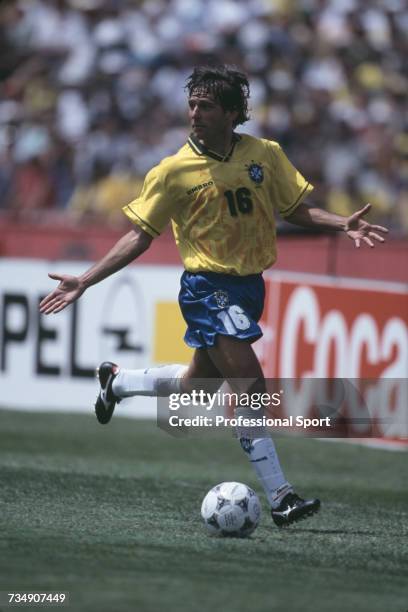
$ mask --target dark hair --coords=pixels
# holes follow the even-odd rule
[[[226,111],[237,111],[238,115],[234,123],[234,127],[245,122],[249,119],[248,106],[248,99],[250,94],[249,83],[245,74],[240,72],[233,67],[223,66],[218,67],[204,66],[196,67],[191,75],[188,77],[185,88],[190,97],[195,90],[200,90],[211,95],[222,107]]]

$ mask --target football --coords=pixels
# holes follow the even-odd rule
[[[223,482],[213,487],[206,495],[203,500],[201,508],[201,514],[205,525],[210,534],[218,536],[247,537],[255,530],[259,523],[261,514],[261,507],[259,499],[255,492],[251,488],[244,484],[235,482]]]

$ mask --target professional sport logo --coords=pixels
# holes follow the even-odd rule
[[[229,298],[228,293],[222,290],[219,290],[214,293],[214,297],[219,308],[226,308],[229,304]]]
[[[247,167],[249,176],[252,181],[258,184],[262,183],[264,179],[264,174],[262,165],[258,163],[253,163],[248,166]]]

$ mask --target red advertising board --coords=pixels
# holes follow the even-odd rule
[[[379,436],[407,437],[406,418],[408,407],[407,389],[408,367],[408,288],[403,284],[377,282],[285,273],[271,273],[266,276],[266,303],[262,321],[264,336],[258,344],[257,351],[263,366],[266,377],[272,379],[294,379],[301,380],[307,378],[364,380],[364,387],[368,389],[367,381],[391,380],[403,381],[400,390],[390,387],[387,397],[375,395],[376,406],[371,406],[380,422],[387,422],[387,427],[376,424],[375,431]],[[389,423],[395,418],[394,427]]]

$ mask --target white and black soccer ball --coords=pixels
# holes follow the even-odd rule
[[[251,488],[244,484],[235,482],[223,482],[212,488],[206,495],[203,500],[201,508],[201,514],[207,529],[213,535],[224,536],[247,537],[255,530],[259,523],[261,515],[261,507],[259,499],[255,492]]]

